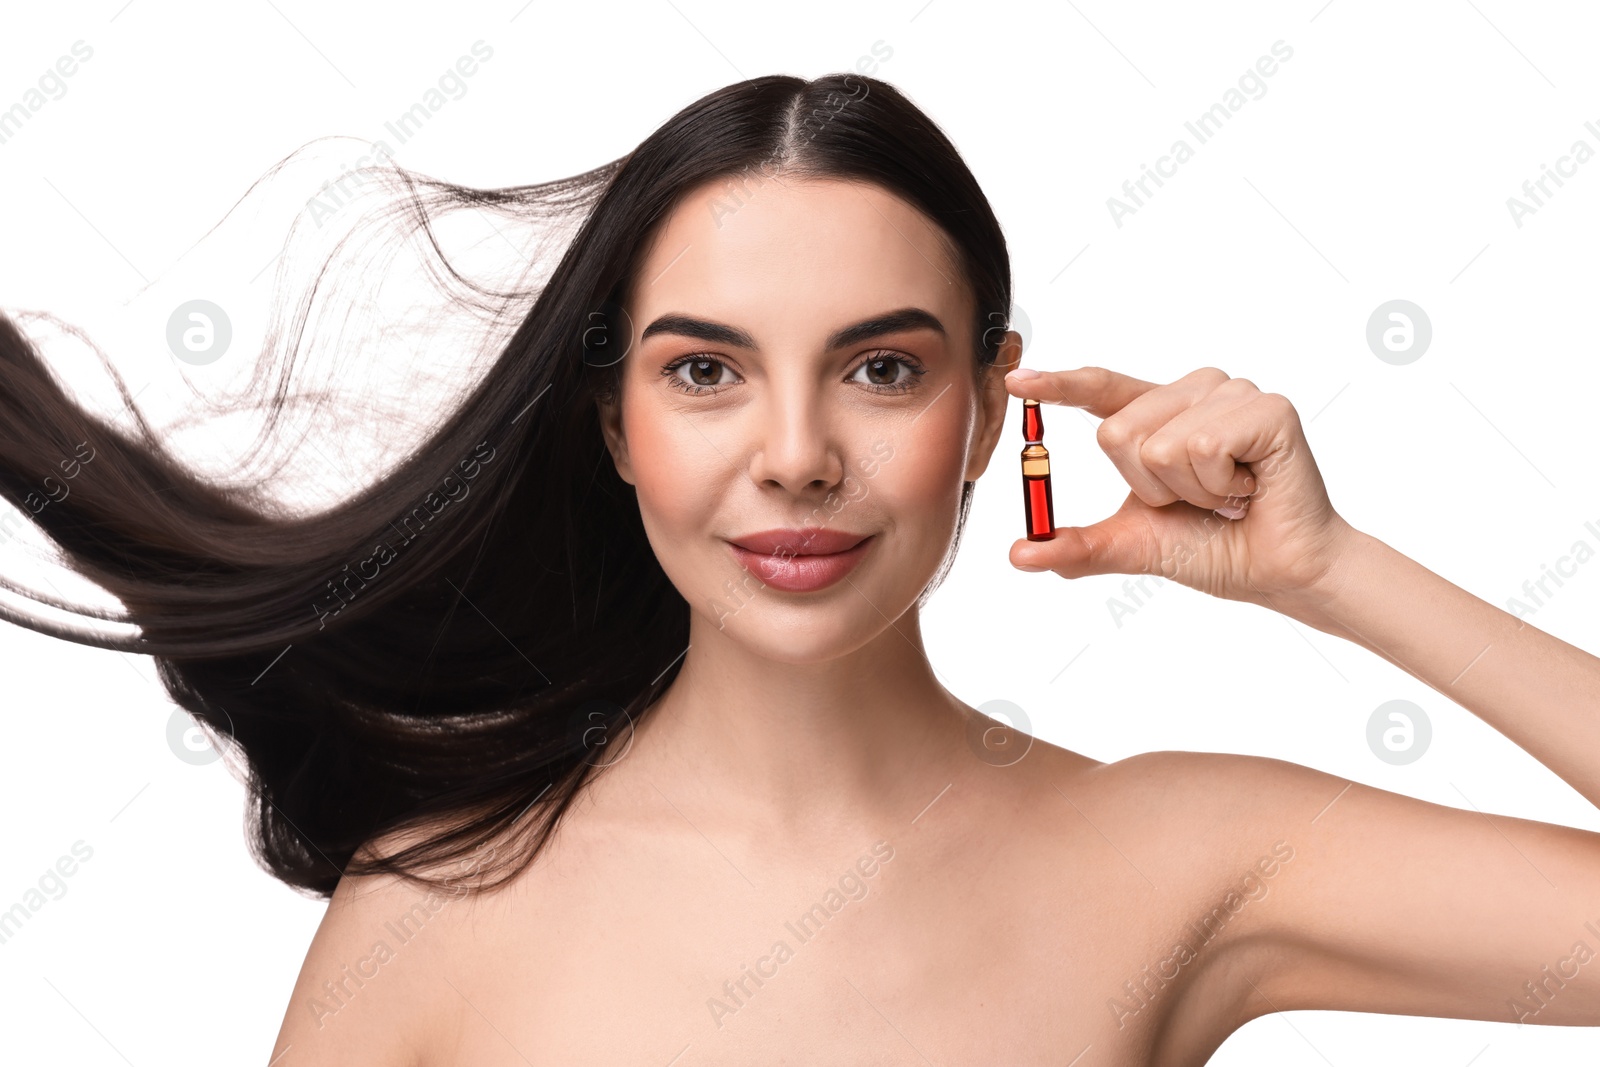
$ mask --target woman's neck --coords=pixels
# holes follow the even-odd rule
[[[729,832],[828,834],[889,819],[910,819],[974,762],[965,746],[972,713],[939,682],[923,648],[917,611],[911,610],[864,645],[840,657],[820,662],[798,663],[761,655],[696,614],[691,627],[691,641],[679,674],[636,733],[628,759],[692,821],[716,823]],[[797,658],[817,635],[796,633],[784,651]]]

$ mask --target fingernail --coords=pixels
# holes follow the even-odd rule
[[[1223,517],[1233,520],[1241,519],[1246,513],[1246,507],[1223,507],[1214,509],[1215,513]]]
[[[1027,572],[1041,572],[1047,570],[1048,568],[1040,566],[1020,564],[1016,565],[1016,569]]]
[[[1027,380],[1040,377],[1040,372],[1032,368],[1019,368],[1009,372],[1006,377],[1010,379],[1019,380]]]

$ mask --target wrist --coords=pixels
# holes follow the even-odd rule
[[[1388,548],[1382,541],[1351,526],[1341,518],[1327,551],[1328,564],[1308,583],[1278,599],[1278,608],[1289,616],[1324,632],[1343,636],[1347,633],[1340,621],[1348,612],[1351,596],[1356,594],[1358,585],[1357,576],[1372,563],[1372,554]]]

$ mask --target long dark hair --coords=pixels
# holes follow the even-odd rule
[[[494,849],[475,891],[500,885],[531,863],[582,786],[674,679],[688,642],[689,609],[652,555],[632,489],[607,461],[595,401],[610,390],[631,334],[622,308],[648,236],[690,189],[723,180],[736,203],[745,178],[784,176],[868,180],[900,196],[943,228],[977,308],[972,334],[979,364],[993,364],[1010,312],[1010,269],[1002,231],[976,181],[940,128],[889,83],[851,73],[811,79],[772,75],[728,85],[685,107],[620,160],[563,181],[487,191],[435,180],[395,166],[412,230],[431,236],[430,221],[452,207],[488,208],[524,218],[582,216],[559,261],[483,375],[422,443],[371,484],[322,512],[292,515],[263,505],[250,486],[204,478],[173,457],[118,383],[138,433],[113,426],[69,397],[16,321],[0,315],[0,492],[53,542],[66,566],[118,598],[125,612],[98,611],[2,583],[36,602],[137,628],[122,637],[0,605],[7,620],[65,639],[153,656],[164,688],[245,768],[252,854],[272,875],[301,890],[328,897],[342,874],[392,873],[432,886],[431,870]],[[332,279],[322,270],[299,305],[300,317],[273,338],[298,345],[317,286]],[[406,846],[384,855],[362,846],[396,831],[411,835]],[[503,310],[509,295],[473,288],[466,297]],[[964,524],[973,484],[966,484],[960,510]]]

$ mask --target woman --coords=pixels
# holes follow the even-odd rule
[[[331,896],[271,1054],[273,1064],[873,1062],[1199,1064],[1244,1021],[1278,1010],[1321,1008],[1513,1021],[1600,1025],[1600,983],[1585,966],[1600,939],[1600,834],[1424,803],[1275,759],[1158,751],[1107,764],[1014,734],[950,695],[922,650],[918,612],[950,565],[973,490],[1006,429],[1011,396],[1079,406],[1102,419],[1099,441],[1132,490],[1110,520],[1011,548],[1012,564],[1061,575],[1161,572],[1216,596],[1255,603],[1370,648],[1470,709],[1600,805],[1600,661],[1469,595],[1342,520],[1332,508],[1290,402],[1209,366],[1160,386],[1097,367],[1028,376],[1012,329],[1006,243],[981,191],[944,134],[888,84],[864,77],[771,77],[733,84],[682,110],[620,162],[563,184],[491,193],[421,182],[417,201],[580,205],[584,224],[492,368],[417,452],[335,510],[288,519],[183,471],[152,441],[121,436],[72,407],[14,327],[5,336],[3,488],[15,503],[86,435],[95,449],[69,496],[33,514],[82,572],[120,596],[165,685],[248,759],[263,863],[286,883]],[[1244,655],[1216,669],[1218,688],[1248,680]]]

